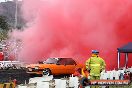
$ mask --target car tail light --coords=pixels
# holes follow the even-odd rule
[[[35,69],[39,69],[40,68],[36,66]]]
[[[29,71],[32,71],[32,68],[28,68]]]

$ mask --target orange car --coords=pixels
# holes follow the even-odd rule
[[[26,66],[28,70],[27,73],[32,74],[36,74],[51,75],[52,74],[53,75],[68,74],[73,74],[74,73],[76,68],[81,68],[84,66],[78,63],[74,60],[71,58],[48,58],[47,60],[40,64],[31,64],[27,66]]]

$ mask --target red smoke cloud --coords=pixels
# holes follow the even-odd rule
[[[117,48],[131,41],[132,39],[132,35],[131,37],[132,31],[132,1],[130,0],[24,0],[23,3],[23,13],[25,18],[28,22],[28,28],[24,28],[26,29],[22,32],[17,34],[17,37],[21,38],[23,42],[23,48],[19,54],[19,58],[23,59],[24,60],[32,62],[37,61],[42,59],[42,57],[72,57],[81,62],[83,62],[90,56],[91,52],[92,49],[96,49],[100,51],[100,56],[103,57],[106,62],[107,66],[107,69],[115,68],[117,65]]]

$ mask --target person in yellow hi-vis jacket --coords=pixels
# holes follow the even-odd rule
[[[97,50],[92,50],[92,55],[86,62],[86,68],[90,73],[90,80],[99,80],[100,78],[100,74],[102,70],[104,70],[106,65],[104,60],[100,57],[99,56],[99,51]],[[99,86],[95,87],[97,86],[93,86],[92,88],[99,88]]]

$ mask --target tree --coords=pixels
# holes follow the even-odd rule
[[[3,40],[7,38],[8,37],[8,33],[9,29],[10,29],[5,17],[4,16],[0,16],[0,40]]]
[[[6,20],[6,17],[2,16],[0,16],[0,28],[3,30],[7,30],[8,31],[9,30],[9,26]]]

